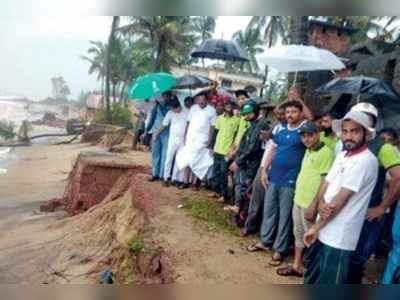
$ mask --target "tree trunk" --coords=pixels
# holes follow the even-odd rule
[[[110,123],[112,122],[111,108],[110,101],[110,91],[111,69],[111,49],[115,39],[115,34],[119,21],[120,16],[114,16],[112,21],[112,25],[108,43],[107,51],[106,64],[106,79],[105,92],[106,108],[106,112],[107,122]]]
[[[116,104],[117,103],[116,98],[116,87],[117,83],[113,82],[112,83],[112,90],[113,104]]]
[[[265,89],[268,78],[269,69],[267,65],[266,64],[263,78],[262,88],[261,86],[260,93],[260,98],[262,98],[264,94],[264,89]]]
[[[127,82],[124,82],[121,90],[120,97],[120,103],[124,105],[126,108],[126,104],[127,104],[125,100],[126,98],[125,91],[128,84]]]
[[[100,92],[102,96],[104,96],[105,88],[105,79],[103,75],[101,78],[101,83]]]
[[[290,16],[290,34],[289,36],[291,44],[304,45],[308,45],[308,16]],[[297,74],[297,79],[295,85],[299,90],[300,94],[304,95],[306,83],[304,73],[301,72]],[[293,85],[295,77],[295,74],[291,73],[288,77],[289,82],[289,86]]]

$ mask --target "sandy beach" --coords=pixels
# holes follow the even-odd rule
[[[246,246],[256,240],[255,236],[245,239],[200,225],[193,217],[179,207],[189,198],[204,197],[204,192],[182,191],[172,188],[165,188],[159,183],[151,183],[146,180],[148,175],[140,174],[130,184],[130,190],[117,200],[100,204],[77,216],[69,217],[65,212],[43,213],[38,210],[44,201],[63,195],[69,173],[77,156],[83,151],[106,151],[102,148],[85,144],[53,146],[39,145],[17,149],[9,166],[7,174],[0,176],[0,283],[96,283],[100,271],[110,268],[117,272],[128,272],[124,268],[126,261],[120,261],[115,250],[125,246],[126,237],[135,235],[143,228],[137,222],[141,217],[141,211],[130,202],[139,195],[146,196],[145,201],[156,209],[146,228],[156,249],[162,248],[167,253],[172,266],[173,282],[182,283],[228,283],[243,284],[290,283],[294,284],[301,283],[301,279],[278,277],[275,269],[267,264],[271,253],[252,254],[246,251]],[[123,155],[136,165],[150,166],[150,152],[132,152]],[[119,282],[139,282],[125,279],[131,277],[136,278],[136,271],[130,270],[127,276]],[[132,258],[125,248],[125,257]],[[113,254],[114,260],[108,260]]]
[[[61,233],[56,231],[47,231],[46,227],[65,215],[64,213],[44,214],[39,212],[39,206],[44,201],[62,195],[65,187],[67,176],[76,157],[82,150],[90,150],[95,147],[81,144],[77,145],[51,146],[35,146],[16,149],[12,156],[12,160],[8,165],[8,172],[0,177],[0,283],[42,282],[45,278],[41,272],[41,260],[46,257],[45,244],[55,240]]]

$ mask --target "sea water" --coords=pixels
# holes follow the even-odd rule
[[[6,174],[8,169],[4,168],[6,164],[10,158],[10,154],[11,150],[10,148],[0,148],[0,176]]]

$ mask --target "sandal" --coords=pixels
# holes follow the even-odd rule
[[[234,214],[238,214],[239,212],[239,208],[236,206],[234,206],[228,205],[224,207],[223,210],[226,211],[233,212]]]
[[[266,247],[259,243],[257,243],[255,244],[250,245],[245,249],[249,252],[267,252],[271,250],[269,247]]]
[[[224,197],[222,196],[217,199],[215,199],[216,202],[221,203],[225,203],[226,202]]]
[[[283,262],[284,261],[284,257],[283,254],[276,252],[275,252],[272,257],[268,264],[271,266],[276,267],[280,266]],[[278,253],[279,257],[277,258],[276,256]]]
[[[299,271],[298,271],[291,266],[286,266],[288,267],[285,267],[277,269],[276,273],[280,276],[286,277],[290,277],[290,276],[302,278],[303,277],[303,273]]]

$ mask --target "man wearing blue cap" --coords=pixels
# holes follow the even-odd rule
[[[288,276],[303,277],[303,253],[305,248],[303,238],[305,233],[311,225],[305,218],[305,211],[312,203],[317,193],[322,180],[329,171],[334,159],[333,150],[322,142],[320,140],[320,134],[318,128],[314,123],[309,121],[303,124],[300,129],[301,139],[307,149],[303,159],[300,172],[297,178],[295,192],[294,203],[292,213],[293,225],[293,231],[295,239],[295,255],[293,265],[277,269],[277,274],[281,276]]]

